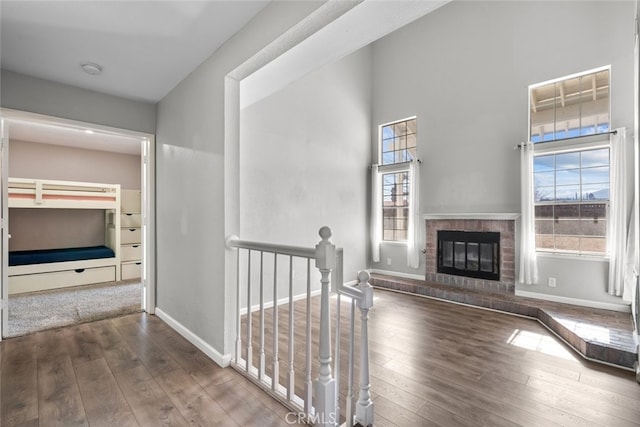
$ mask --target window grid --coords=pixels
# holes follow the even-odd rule
[[[530,127],[529,132],[530,140],[535,143],[566,139],[609,132],[610,128],[610,76],[609,69],[605,68],[530,87]]]
[[[410,161],[416,157],[416,118],[410,119],[388,124],[382,126],[381,133],[381,151],[382,165],[386,165],[406,162]]]
[[[606,254],[607,219],[609,196],[609,148],[601,148],[561,153],[539,155],[534,158],[535,214],[536,232],[536,248],[540,251],[598,255]]]
[[[417,119],[413,117],[380,126],[380,169],[382,198],[382,237],[383,241],[392,241],[403,242],[407,240],[409,217],[409,200],[411,196],[409,188],[409,162],[416,158],[417,140]],[[392,166],[392,170],[384,169]]]
[[[382,176],[382,185],[383,235],[383,240],[388,241],[403,241],[407,239],[408,222],[409,190],[409,181],[408,172],[404,171],[403,172],[384,174]]]

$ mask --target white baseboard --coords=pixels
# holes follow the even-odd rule
[[[173,329],[204,353],[215,362],[222,367],[226,367],[229,366],[231,359],[231,354],[224,355],[220,353],[194,333],[161,309],[156,306],[155,314],[169,325]]]
[[[549,301],[562,303],[593,308],[603,309],[621,312],[626,312],[631,313],[631,309],[630,305],[601,302],[551,295],[525,291],[515,289],[515,295],[518,296],[539,299]]]
[[[418,280],[425,280],[425,276],[423,275],[419,275],[408,273],[399,272],[376,269],[369,269],[370,273],[382,274],[387,275]]]

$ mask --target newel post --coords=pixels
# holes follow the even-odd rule
[[[321,298],[320,321],[319,350],[319,375],[315,382],[315,417],[316,425],[334,426],[338,423],[336,411],[336,382],[332,375],[331,364],[331,342],[329,297],[330,291],[330,275],[336,264],[336,248],[329,240],[332,234],[330,227],[325,226],[320,229],[319,234],[322,239],[316,246],[316,266],[321,274]]]
[[[363,293],[363,298],[357,300],[357,305],[361,312],[361,336],[360,367],[360,387],[359,398],[356,407],[356,422],[363,426],[372,426],[374,413],[373,404],[370,393],[369,362],[368,333],[368,314],[369,310],[373,305],[373,287],[369,284],[370,274],[366,271],[360,271],[358,274],[358,284],[356,287]]]

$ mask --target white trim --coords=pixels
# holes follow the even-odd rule
[[[609,259],[608,255],[600,255],[602,256],[587,254],[583,254],[563,252],[536,251],[538,259],[542,258],[557,259],[563,259],[573,261],[593,262],[597,262],[608,263]]]
[[[581,137],[568,138],[537,143],[534,143],[534,157],[552,154],[558,154],[574,152],[607,148],[611,147],[610,140],[610,132],[597,134],[580,136]]]
[[[581,306],[615,311],[619,312],[630,313],[631,309],[630,305],[625,304],[621,304],[601,302],[553,295],[552,295],[526,291],[522,291],[517,289],[515,291],[515,296],[539,299],[549,301]]]
[[[231,354],[221,354],[214,348],[207,343],[202,339],[161,309],[156,306],[155,314],[177,332],[200,350],[221,367],[225,367],[229,366],[232,358]]]
[[[141,293],[140,306],[150,314],[154,314],[156,287],[156,263],[155,208],[155,181],[155,134],[76,120],[59,117],[0,107],[0,119],[4,119],[4,129],[7,129],[7,123],[11,121],[24,121],[65,127],[75,129],[90,130],[108,135],[116,135],[137,139],[140,147],[141,162],[144,162],[143,148],[145,144],[147,149],[147,165],[145,177],[140,176],[143,202],[148,209],[143,223],[147,229],[146,238],[144,242],[144,252],[148,255],[143,263],[142,280],[145,292]],[[8,277],[4,274],[0,279],[3,285],[8,288]],[[3,166],[4,171],[7,171],[8,155]],[[4,206],[7,206],[6,191],[5,186],[4,201]],[[6,176],[1,185],[6,186],[8,178]],[[8,268],[3,268],[2,271],[8,271]]]
[[[278,300],[277,305],[280,306],[289,303],[289,297],[285,297]],[[293,297],[293,301],[296,301],[304,299],[308,296],[305,292],[304,294],[298,294]],[[252,313],[260,310],[260,304],[256,304],[251,306],[251,311]],[[273,308],[273,301],[269,301],[264,303],[264,309]],[[321,294],[321,289],[318,289],[311,292],[310,296],[312,297],[317,296]],[[241,315],[247,314],[247,307],[242,307],[240,311]]]
[[[599,67],[595,68],[585,71],[579,72],[565,76],[529,85],[529,89],[533,89],[550,84],[555,83],[574,78],[596,73],[607,70],[611,71],[611,65],[606,65]]]
[[[433,213],[429,214],[421,214],[422,220],[440,219],[483,220],[516,220],[521,216],[520,213]]]
[[[377,269],[369,269],[370,274],[371,273],[378,274],[382,274],[386,275],[399,277],[425,281],[425,276],[423,275],[419,275],[408,273],[407,273],[392,271]]]

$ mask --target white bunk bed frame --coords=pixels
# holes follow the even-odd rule
[[[100,209],[105,211],[105,245],[114,251],[115,256],[107,258],[10,266],[8,267],[9,285],[9,294],[28,292],[97,283],[117,281],[120,277],[120,185],[51,180],[8,178],[8,208],[72,209]]]

